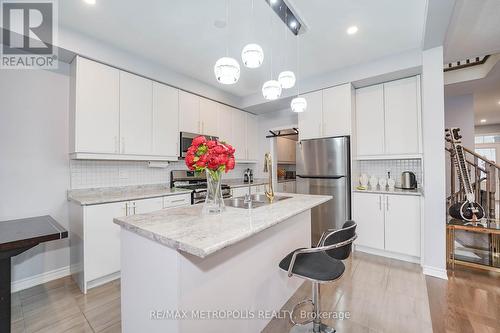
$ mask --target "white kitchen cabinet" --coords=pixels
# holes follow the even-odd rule
[[[206,135],[213,136],[217,136],[218,132],[217,133],[218,125],[218,103],[208,99],[200,97],[200,124],[201,126],[200,133]]]
[[[358,237],[355,242],[356,244],[376,249],[384,249],[384,222],[383,195],[366,193],[353,193],[353,199],[352,208],[354,221],[357,223],[357,228],[356,232]]]
[[[246,159],[255,161],[259,159],[258,153],[259,155],[259,144],[258,125],[257,116],[247,113],[246,116],[246,140],[247,154]]]
[[[115,279],[119,278],[121,266],[120,260],[120,226],[113,223],[113,219],[119,217],[147,213],[166,208],[191,205],[191,197],[189,193],[183,194],[111,203],[82,206],[74,202],[70,203],[70,249],[71,273],[82,291],[86,293],[90,289]]]
[[[411,77],[405,79],[389,82],[384,84],[385,127],[385,146],[386,154],[392,155],[403,154],[419,154],[420,131],[419,114],[420,96],[419,91],[420,87],[419,83],[419,77]]]
[[[231,125],[233,129],[233,134],[231,144],[236,149],[235,154],[235,160],[247,160],[246,130],[246,113],[236,110],[232,112],[232,120]]]
[[[382,250],[397,254],[414,257],[420,257],[420,232],[421,228],[420,205],[420,197],[408,195],[390,195],[354,192],[353,195],[353,218],[357,225],[357,233],[358,237],[354,244],[378,250]]]
[[[282,182],[278,183],[278,192],[289,193],[296,193],[296,182],[294,181],[284,181],[286,182]]]
[[[389,82],[356,90],[356,131],[357,159],[382,158],[400,158],[406,156],[419,157],[421,153],[420,96],[420,76],[416,76],[408,78]]]
[[[318,138],[322,136],[322,128],[323,106],[323,90],[313,92],[302,95],[307,101],[307,109],[303,112],[298,114],[299,140]]]
[[[179,194],[181,195],[177,195],[167,196],[163,198],[163,208],[171,208],[191,205],[191,194]]]
[[[106,204],[87,206],[84,207],[84,245],[84,273],[86,282],[91,282],[120,271],[120,227],[112,222],[114,218],[128,215],[126,202],[119,202]]]
[[[120,72],[120,149],[122,154],[152,155],[152,116],[153,92],[152,81],[139,76],[122,71]]]
[[[420,198],[416,196],[407,196],[385,195],[385,249],[389,251],[410,255],[416,257],[420,257],[420,232],[421,228],[420,217]]]
[[[357,155],[382,155],[385,151],[384,147],[385,141],[384,98],[384,88],[383,84],[376,85],[362,88],[356,90],[356,131]]]
[[[231,126],[232,120],[232,113],[238,111],[226,105],[220,104],[219,103],[217,113],[217,133],[220,140],[222,141],[231,143],[233,134],[233,127]]]
[[[154,81],[153,86],[153,103],[152,134],[153,154],[163,156],[178,156],[179,152],[179,114],[178,110],[179,106],[179,90]]]
[[[200,101],[199,96],[183,91],[179,91],[179,130],[182,132],[186,132],[191,133],[200,134],[201,130],[200,121]]]
[[[119,70],[78,56],[71,63],[70,116],[70,127],[73,133],[70,137],[72,153],[119,153],[119,84]]]
[[[323,90],[323,110],[322,137],[346,136],[351,134],[352,124],[351,126],[352,112],[352,84],[343,84],[345,85],[336,86]]]

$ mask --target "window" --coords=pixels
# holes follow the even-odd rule
[[[498,143],[500,143],[500,135],[496,134],[498,135],[479,135],[475,136],[475,143],[478,144]]]

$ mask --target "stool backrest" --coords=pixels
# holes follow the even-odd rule
[[[348,242],[344,245],[330,250],[324,251],[331,257],[340,260],[344,260],[348,258],[351,252],[352,248],[352,243],[356,237],[356,223],[351,220],[345,222],[341,229],[335,231],[326,236],[325,240],[323,244],[326,246]]]

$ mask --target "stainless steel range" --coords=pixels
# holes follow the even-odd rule
[[[175,170],[171,172],[171,177],[170,186],[173,187],[192,190],[191,197],[191,203],[194,204],[201,203],[205,201],[207,190],[207,185],[206,174],[202,173],[197,176],[194,171],[180,170]],[[222,184],[221,187],[223,198],[231,198],[231,190],[228,185]]]

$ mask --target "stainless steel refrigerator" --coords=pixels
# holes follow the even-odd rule
[[[303,140],[297,143],[296,151],[297,161],[296,173],[297,177],[297,193],[308,194],[331,195],[333,199],[317,207],[313,208],[311,225],[312,235],[312,245],[316,245],[320,238],[323,232],[329,229],[337,229],[341,227],[345,221],[351,218],[351,210],[350,149],[350,138],[346,136],[344,137],[338,137],[319,139]]]

